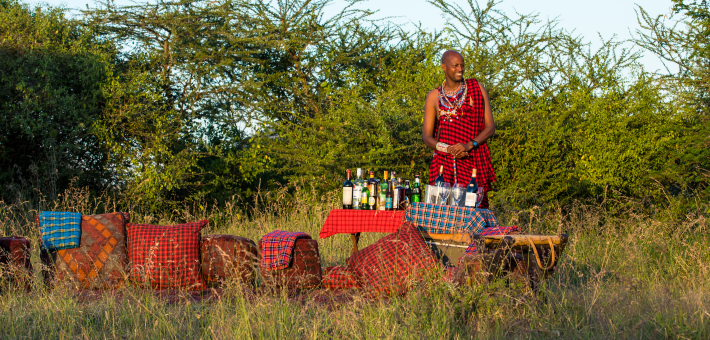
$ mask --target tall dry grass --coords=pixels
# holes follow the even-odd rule
[[[540,296],[533,296],[525,287],[500,283],[472,288],[457,288],[437,280],[402,297],[395,297],[385,300],[370,300],[355,296],[349,299],[333,299],[325,305],[323,297],[290,298],[285,295],[247,295],[236,285],[227,286],[220,300],[199,303],[184,299],[165,299],[148,291],[132,288],[87,300],[68,290],[47,291],[39,284],[33,292],[11,291],[0,297],[0,338],[218,338],[275,339],[292,338],[361,339],[578,338],[608,339],[613,338],[710,338],[710,237],[707,224],[708,204],[695,202],[695,209],[671,200],[663,207],[628,200],[598,204],[578,202],[570,206],[538,207],[523,211],[495,211],[501,223],[519,225],[525,232],[548,233],[567,232],[571,239],[554,275],[542,288]],[[126,201],[120,201],[108,196],[92,197],[82,190],[71,189],[54,201],[0,203],[0,219],[4,235],[17,234],[36,238],[38,232],[33,220],[38,210],[78,211],[87,214],[124,210],[130,212],[134,222],[175,223],[208,218],[212,223],[203,233],[226,233],[247,237],[256,241],[271,230],[277,229],[307,232],[316,238],[329,210],[336,207],[337,195],[321,196],[311,187],[296,184],[278,191],[258,194],[255,202],[242,202],[237,198],[219,207],[202,202],[160,215],[146,212]],[[350,251],[350,237],[337,235],[327,239],[318,239],[324,266],[342,264]],[[366,234],[361,241],[364,247],[380,238],[383,234]],[[35,252],[32,262],[39,264]]]

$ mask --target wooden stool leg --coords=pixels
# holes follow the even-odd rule
[[[351,237],[352,245],[351,256],[358,252],[358,244],[360,236],[360,233],[354,233],[350,235]]]

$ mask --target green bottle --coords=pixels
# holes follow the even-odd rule
[[[415,181],[412,187],[411,192],[412,190],[411,199],[412,203],[416,203],[421,201],[421,192],[419,175],[415,175]]]
[[[386,210],[387,194],[389,185],[387,180],[388,178],[388,171],[384,171],[384,176],[383,180],[380,184],[380,193],[379,191],[380,200],[378,210]]]

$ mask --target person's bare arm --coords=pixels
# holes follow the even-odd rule
[[[423,131],[422,138],[425,145],[430,148],[436,150],[437,141],[434,135],[434,128],[437,116],[438,104],[438,92],[436,89],[429,92],[426,98],[424,112],[425,113],[423,127]]]

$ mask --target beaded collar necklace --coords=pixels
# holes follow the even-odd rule
[[[445,108],[440,110],[441,118],[450,122],[458,118],[457,110],[462,106],[467,94],[467,87],[464,79],[456,90],[452,91],[445,91],[445,80],[440,87],[438,98],[440,105]]]

